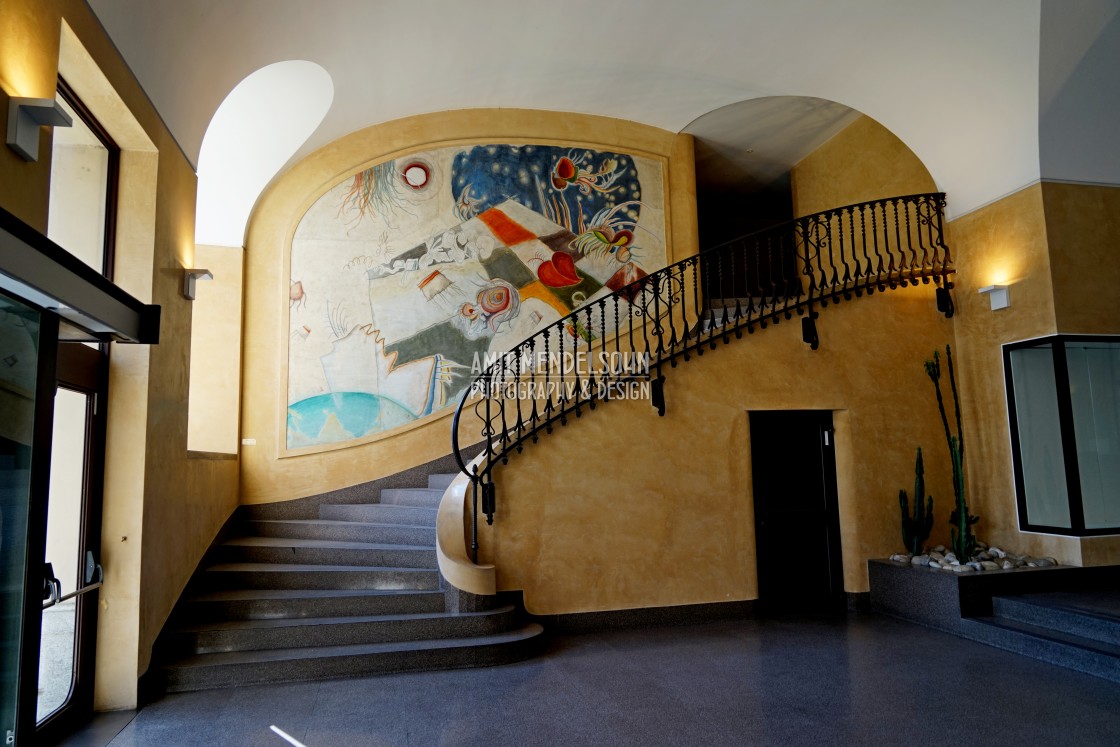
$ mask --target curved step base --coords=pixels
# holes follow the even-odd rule
[[[543,629],[535,622],[504,633],[481,637],[238,652],[201,655],[180,660],[163,667],[166,691],[171,693],[259,684],[305,681],[419,671],[490,666],[516,662],[536,655],[541,645]]]

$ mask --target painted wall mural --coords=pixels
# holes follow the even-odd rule
[[[341,181],[312,204],[294,232],[290,258],[288,371],[286,443],[288,449],[333,445],[378,435],[453,406],[471,381],[475,357],[506,351],[543,326],[666,265],[663,162],[657,159],[592,149],[541,145],[485,144],[429,150],[378,164]]]

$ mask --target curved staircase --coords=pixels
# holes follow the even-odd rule
[[[492,665],[518,660],[533,654],[543,629],[535,623],[525,623],[514,606],[476,597],[475,609],[463,611],[456,592],[443,585],[435,557],[437,506],[453,475],[430,475],[426,487],[384,489],[368,501],[307,505],[304,518],[269,518],[267,508],[245,509],[236,517],[227,538],[208,554],[177,606],[160,639],[161,674],[165,691],[178,692],[258,683],[308,680],[379,673]]]

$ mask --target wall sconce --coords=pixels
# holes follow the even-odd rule
[[[182,292],[185,298],[192,301],[196,299],[196,282],[201,279],[206,280],[210,280],[214,277],[211,271],[204,269],[185,269],[184,271]]]
[[[55,99],[14,97],[9,100],[8,122],[6,140],[7,144],[25,160],[35,162],[38,157],[40,130],[42,126],[68,127],[73,125],[71,118]]]
[[[1009,287],[1005,285],[991,285],[979,289],[979,294],[988,296],[992,312],[1010,307],[1009,291]]]

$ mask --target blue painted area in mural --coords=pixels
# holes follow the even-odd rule
[[[342,392],[317,395],[289,405],[287,418],[288,448],[294,448],[304,443],[322,444],[362,437],[372,432],[385,430],[403,425],[416,419],[415,415],[402,405],[388,398],[373,394],[356,392]],[[336,419],[341,432],[324,431],[324,427],[332,416]]]
[[[641,187],[635,164],[629,155],[580,148],[534,145],[491,144],[475,146],[456,155],[452,165],[452,192],[460,219],[466,220],[509,199],[513,199],[565,226],[563,205],[571,217],[569,228],[578,233],[578,215],[582,214],[584,222],[590,225],[595,216],[620,204],[635,202],[626,208],[626,216],[635,223],[640,213]]]

